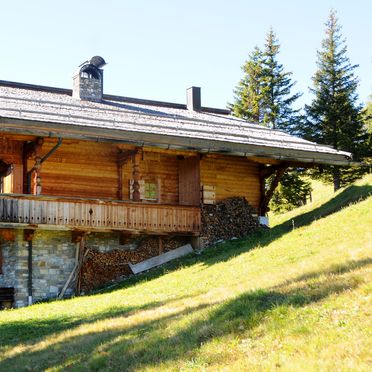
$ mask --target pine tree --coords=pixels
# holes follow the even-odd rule
[[[262,51],[256,46],[251,54],[250,54],[248,59],[242,67],[244,73],[244,77],[240,81],[234,92],[235,103],[229,106],[235,116],[257,123],[262,123]]]
[[[315,142],[332,146],[336,149],[353,152],[354,160],[360,160],[364,153],[367,138],[362,119],[362,107],[357,103],[358,99],[357,91],[358,81],[354,74],[357,65],[351,65],[350,61],[346,54],[347,50],[346,44],[341,34],[341,30],[335,12],[331,10],[326,26],[326,35],[322,43],[322,49],[317,52],[318,58],[317,64],[318,68],[313,78],[314,87],[309,90],[315,95],[311,105],[305,107],[307,117],[301,132],[304,137]],[[358,177],[363,170],[335,167],[324,167],[323,178],[332,177],[335,191],[340,188],[342,184],[348,183]]]
[[[297,132],[297,126],[298,110],[293,109],[292,105],[300,95],[299,93],[292,95],[291,90],[295,84],[291,79],[292,72],[284,72],[284,66],[278,62],[278,56],[280,49],[280,45],[276,36],[271,28],[267,35],[263,51],[256,46],[242,68],[244,75],[235,89],[234,104],[229,106],[235,116],[275,129],[280,129],[293,134]],[[310,184],[302,180],[297,171],[293,170],[284,174],[278,189],[275,193],[271,204],[271,208],[277,211],[281,210],[282,206],[281,202],[286,203],[286,209],[294,208],[302,204],[305,195],[311,191]],[[269,185],[273,179],[269,179],[268,181]]]
[[[364,121],[366,129],[370,136],[372,133],[372,95],[370,95],[364,111]],[[370,149],[372,148],[370,147],[369,147]]]
[[[287,172],[286,172],[282,178],[278,187],[274,194],[272,199],[269,204],[270,208],[273,212],[278,213],[291,210],[295,208],[303,205],[307,203],[307,198],[311,193],[312,190],[311,183],[301,178],[299,172],[296,170],[292,170]]]
[[[295,83],[291,79],[292,72],[284,72],[284,66],[278,62],[278,56],[280,49],[280,45],[276,36],[271,28],[267,35],[263,51],[256,46],[245,63],[242,68],[244,75],[237,86],[234,91],[234,103],[229,106],[235,116],[276,129],[281,129],[291,133],[295,132],[295,127],[298,110],[292,109],[292,104],[301,96],[299,92],[291,96],[291,90]]]
[[[293,109],[292,104],[302,95],[298,93],[291,95],[291,90],[295,84],[291,79],[292,72],[284,72],[284,66],[278,62],[278,56],[280,49],[280,45],[276,36],[271,28],[267,35],[264,50],[262,54],[262,104],[264,113],[263,116],[263,123],[268,126],[274,129],[281,129],[291,133],[296,132],[297,115],[298,111]]]

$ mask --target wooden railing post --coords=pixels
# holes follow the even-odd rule
[[[37,156],[35,159],[34,172],[34,181],[33,194],[36,195],[40,195],[42,191],[41,178],[41,173],[40,175],[41,169],[41,157]]]
[[[133,157],[133,200],[137,202],[141,200],[140,190],[140,186],[139,182],[140,178],[140,163],[139,165],[140,158],[140,154],[136,153]]]

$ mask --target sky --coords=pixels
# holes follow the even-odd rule
[[[202,106],[225,108],[228,102],[233,102],[233,90],[243,75],[241,67],[255,46],[263,46],[266,34],[272,26],[282,47],[278,58],[286,71],[291,71],[293,80],[297,82],[293,91],[304,93],[297,105],[311,102],[312,97],[308,90],[316,68],[316,50],[320,49],[324,33],[324,24],[332,8],[336,10],[348,48],[348,56],[353,64],[359,64],[356,73],[360,80],[358,91],[360,102],[364,103],[372,93],[372,0],[267,0],[263,1],[239,0],[157,0],[107,0],[103,1],[71,0],[56,1],[50,0],[2,0],[0,4],[1,71],[0,80],[5,80],[66,88],[72,88],[72,76],[80,64],[95,55],[101,55],[107,63],[104,69],[104,92],[109,94],[181,103],[185,103],[186,89],[191,86],[201,86]]]

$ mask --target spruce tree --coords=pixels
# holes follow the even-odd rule
[[[297,134],[298,110],[293,109],[292,105],[301,94],[297,93],[292,95],[291,91],[295,83],[291,79],[292,72],[285,72],[283,65],[278,62],[278,55],[280,51],[280,45],[276,36],[271,28],[267,35],[263,51],[256,46],[242,68],[244,75],[235,89],[234,104],[229,105],[234,115],[243,119],[275,129],[280,129],[292,134]],[[309,183],[302,180],[297,171],[292,171],[283,175],[281,183],[274,195],[271,207],[277,211],[281,210],[280,202],[285,202],[288,210],[302,204],[304,199],[304,195],[308,194],[311,188]],[[268,179],[269,184],[273,179]]]
[[[291,95],[291,90],[295,84],[291,79],[292,72],[285,72],[283,65],[279,63],[278,56],[280,49],[280,45],[274,32],[271,28],[267,35],[262,57],[262,92],[263,122],[265,125],[274,129],[281,129],[290,133],[296,132],[297,115],[298,111],[293,109],[292,104],[302,95],[298,93]]]
[[[366,129],[370,136],[372,133],[372,95],[370,95],[364,111],[364,121]],[[371,147],[369,147],[371,151]],[[371,154],[368,155],[371,156]],[[369,139],[370,141],[370,138]]]
[[[245,63],[242,68],[244,75],[237,86],[234,91],[234,103],[229,106],[235,116],[276,129],[281,129],[291,133],[296,131],[296,122],[298,110],[293,109],[292,105],[301,94],[297,93],[291,96],[291,90],[295,83],[291,79],[292,72],[285,72],[283,65],[279,63],[278,56],[280,49],[280,45],[276,36],[271,28],[267,35],[263,51],[256,46]]]
[[[262,103],[262,51],[256,46],[251,54],[250,54],[248,59],[242,67],[244,75],[235,89],[234,94],[235,103],[229,106],[230,108],[235,116],[236,116],[255,123],[261,123],[263,118]]]
[[[318,68],[313,78],[313,86],[310,90],[315,96],[310,106],[305,106],[306,118],[302,131],[303,137],[321,144],[330,145],[336,149],[353,152],[354,160],[360,160],[365,151],[367,137],[362,118],[362,107],[358,103],[357,87],[358,81],[354,74],[357,65],[352,65],[346,54],[347,50],[346,44],[341,34],[341,30],[335,12],[331,11],[326,24],[325,37],[323,41],[321,50],[317,52],[318,58],[317,64]],[[323,178],[332,177],[335,191],[343,185],[357,178],[363,169],[333,167],[324,167]]]

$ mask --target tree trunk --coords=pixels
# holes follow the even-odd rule
[[[338,166],[334,166],[333,169],[333,174],[334,192],[336,192],[339,188],[340,190],[340,170]]]

